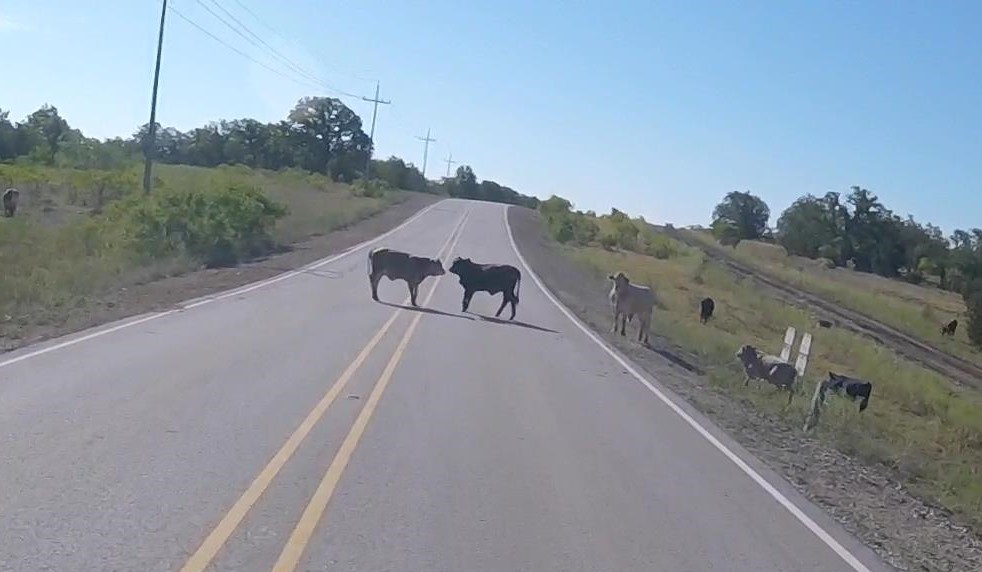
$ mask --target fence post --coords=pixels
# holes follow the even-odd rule
[[[784,344],[780,356],[781,360],[787,363],[790,363],[790,356],[792,348],[796,335],[795,327],[789,326],[786,331],[784,339]]]
[[[803,432],[808,432],[817,425],[819,416],[823,405],[821,397],[822,389],[824,384],[824,380],[821,380],[816,383],[815,391],[812,398],[808,414],[803,427]]]
[[[803,377],[806,369],[811,347],[812,337],[810,333],[807,332],[803,334],[795,366],[799,378]]]

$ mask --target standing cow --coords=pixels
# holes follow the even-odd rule
[[[521,273],[516,267],[505,264],[478,264],[467,258],[456,257],[450,268],[450,272],[458,276],[460,285],[465,289],[462,302],[462,311],[467,312],[473,293],[481,291],[486,292],[493,296],[498,293],[503,293],[503,300],[494,317],[499,317],[507,304],[511,303],[511,313],[510,320],[515,319],[516,309],[519,299],[519,293],[521,278]]]
[[[942,325],[941,332],[941,336],[954,336],[958,325],[958,319],[954,319]]]
[[[649,341],[649,331],[655,299],[653,291],[649,287],[632,284],[623,272],[619,272],[615,275],[607,276],[613,283],[609,296],[612,305],[614,322],[611,331],[616,332],[618,325],[618,319],[620,319],[620,335],[625,336],[626,321],[630,318],[632,322],[636,314],[639,318],[638,333],[638,341],[647,345]]]
[[[377,287],[383,275],[391,280],[405,280],[408,286],[412,305],[417,307],[417,297],[419,285],[428,277],[444,275],[445,271],[440,260],[410,255],[410,254],[386,248],[378,248],[370,251],[368,261],[370,282],[373,300],[378,301]]]
[[[17,209],[19,198],[19,191],[14,188],[7,188],[2,195],[2,205],[5,217],[13,217]]]
[[[700,306],[700,319],[701,323],[705,324],[712,316],[714,311],[715,305],[714,301],[711,297],[706,297],[701,301]]]

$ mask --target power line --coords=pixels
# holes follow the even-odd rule
[[[185,15],[172,5],[168,5],[167,9],[173,12],[179,17],[200,31],[232,51],[273,73],[300,85],[317,89],[321,89],[321,86],[289,76],[274,68],[254,58],[248,54],[229,44]]]
[[[357,95],[335,88],[277,50],[252,30],[216,0],[210,0],[213,4],[241,28],[246,33],[255,40],[249,39],[233,26],[209,9],[201,0],[196,1],[231,29],[261,50],[277,59],[296,73],[318,84],[322,85],[329,90],[350,97],[358,97]]]
[[[259,16],[240,0],[233,0],[238,6],[264,27],[285,42],[294,45],[298,45],[293,39],[288,38],[271,25],[267,20]],[[364,81],[372,81],[372,79],[360,75],[340,72],[345,75]]]
[[[262,45],[248,36],[227,20],[217,13],[209,6],[200,0],[195,1],[210,14],[240,37],[244,39],[258,49],[263,52],[269,55],[268,51],[263,49]],[[307,74],[293,70],[297,74],[305,79],[314,83],[320,83],[317,79],[312,77]],[[288,69],[291,66],[287,64]]]
[[[436,140],[430,137],[430,129],[428,128],[427,132],[426,137],[421,137],[417,136],[416,138],[420,140],[425,142],[424,149],[424,155],[423,162],[422,173],[425,179],[428,151],[428,147],[430,142],[435,142]]]

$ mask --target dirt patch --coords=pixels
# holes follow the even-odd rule
[[[944,376],[961,385],[982,390],[982,367],[918,340],[876,320],[788,284],[772,276],[762,274],[719,252],[686,238],[682,233],[672,231],[671,236],[692,247],[700,249],[710,258],[735,274],[751,278],[777,296],[801,308],[809,309],[825,319],[830,319],[835,325],[857,333],[893,350],[904,357]]]
[[[545,233],[542,221],[534,210],[509,208],[509,220],[517,243],[523,255],[554,294],[596,332],[673,391],[708,416],[743,446],[782,475],[797,489],[875,551],[888,563],[901,570],[954,571],[982,570],[982,542],[970,529],[955,522],[950,512],[921,500],[885,467],[868,465],[835,449],[827,443],[806,436],[786,422],[763,415],[750,404],[729,396],[696,373],[702,365],[697,357],[678,348],[668,339],[652,332],[653,352],[610,333],[609,303],[605,297],[609,287],[604,277],[564,256],[556,245]]]
[[[0,353],[116,320],[148,312],[168,309],[183,301],[220,292],[280,274],[343,250],[394,228],[423,208],[440,200],[440,196],[412,193],[404,201],[397,203],[374,215],[329,233],[287,246],[280,253],[230,268],[205,269],[144,283],[127,285],[98,297],[88,299],[84,305],[69,311],[60,319],[48,324],[30,324],[0,337]]]

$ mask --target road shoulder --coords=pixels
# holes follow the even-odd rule
[[[961,570],[982,569],[982,543],[966,528],[955,523],[944,509],[926,504],[892,478],[885,468],[867,466],[819,441],[804,437],[798,429],[760,414],[751,405],[733,399],[714,386],[702,375],[698,359],[674,346],[668,339],[652,334],[652,351],[625,342],[608,333],[610,319],[606,294],[609,287],[604,279],[567,258],[546,235],[538,213],[527,209],[511,208],[508,215],[515,240],[524,257],[547,286],[562,302],[599,335],[725,431],[744,448],[784,478],[787,482],[893,566],[909,570]]]

